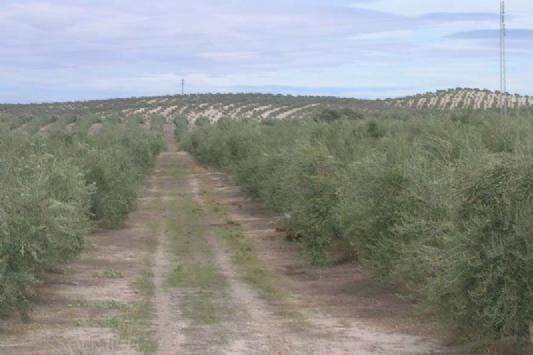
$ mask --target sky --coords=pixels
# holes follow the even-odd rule
[[[18,103],[81,100],[120,97],[170,95],[180,93],[180,79],[185,79],[187,93],[228,92],[263,92],[302,95],[326,95],[363,98],[386,98],[457,87],[487,88],[495,90],[499,88],[499,0],[197,0],[2,0],[0,6],[0,102]],[[507,0],[509,92],[533,95],[533,0]]]

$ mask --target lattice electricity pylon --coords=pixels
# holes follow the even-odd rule
[[[506,13],[505,4],[505,0],[501,0],[500,7],[500,106],[501,112],[504,117],[507,117],[508,112],[507,87],[507,74],[506,41],[506,23],[505,19]]]

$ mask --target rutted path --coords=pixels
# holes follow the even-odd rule
[[[0,326],[0,354],[121,354],[154,353],[163,355],[186,354],[329,354],[447,354],[432,336],[439,332],[423,331],[429,323],[420,322],[409,313],[409,306],[401,302],[392,293],[371,283],[355,265],[341,265],[323,269],[312,268],[303,261],[296,244],[287,242],[276,226],[280,219],[259,204],[246,199],[227,175],[201,167],[187,154],[177,150],[171,124],[164,130],[168,149],[160,155],[139,201],[139,207],[119,230],[98,232],[90,238],[94,247],[69,266],[67,273],[55,275],[39,290],[42,296],[33,313],[31,323],[26,325],[11,321]]]
[[[286,336],[287,321],[270,310],[268,304],[258,296],[254,290],[243,281],[231,260],[231,256],[216,233],[216,227],[225,223],[211,213],[200,191],[198,179],[194,171],[196,167],[188,155],[176,151],[171,130],[167,129],[168,152],[163,154],[156,168],[157,194],[165,197],[161,202],[162,217],[160,239],[154,264],[159,348],[159,354],[295,354],[294,345],[299,341]]]
[[[186,225],[172,235],[169,228],[162,244],[178,240],[178,249],[167,244],[166,251],[161,263],[167,265],[167,274],[177,267],[197,276],[198,281],[182,275],[176,281],[176,288],[168,288],[167,292],[174,293],[174,314],[180,313],[170,334],[180,335],[178,344],[172,348],[160,347],[160,354],[398,354],[419,354],[446,353],[436,341],[416,327],[402,327],[412,335],[395,330],[396,324],[382,324],[346,312],[346,307],[342,308],[343,315],[333,312],[312,291],[310,297],[298,293],[321,283],[305,277],[292,279],[283,272],[283,267],[304,267],[297,250],[276,231],[275,225],[278,218],[244,197],[225,175],[203,168],[186,153],[170,152],[178,167],[178,205],[172,218]],[[388,315],[399,321],[414,321],[404,311],[399,301],[393,301],[389,291],[380,291],[386,297],[377,297],[375,307],[384,307],[386,311],[404,312],[400,316]],[[202,319],[206,314],[193,314],[186,309],[196,307],[190,298],[203,301],[213,314],[213,318]],[[342,310],[334,303],[343,298],[332,295],[330,300],[335,311]],[[360,271],[351,267],[340,272],[356,272],[362,278]],[[330,274],[333,278],[331,286],[341,281],[337,275]],[[211,276],[202,275],[199,270],[205,273],[210,269]],[[378,302],[396,303],[389,306]],[[182,250],[185,245],[188,251],[185,255]],[[169,142],[174,138],[168,133]],[[371,293],[377,288],[371,285]],[[162,344],[166,336],[161,334]],[[170,143],[171,151],[175,147]],[[310,273],[322,272],[315,270]]]

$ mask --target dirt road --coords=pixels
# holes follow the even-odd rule
[[[138,353],[185,354],[448,354],[434,335],[439,333],[434,323],[424,322],[413,314],[413,306],[400,300],[394,293],[372,283],[356,265],[344,264],[322,269],[310,267],[301,256],[298,245],[287,241],[277,228],[280,218],[257,203],[246,199],[228,176],[201,166],[185,153],[177,151],[171,126],[166,126],[167,151],[161,154],[139,200],[139,207],[120,229],[95,233],[90,239],[92,247],[64,273],[51,275],[39,289],[39,299],[28,325],[16,321],[4,322],[0,328],[0,354],[134,354]]]

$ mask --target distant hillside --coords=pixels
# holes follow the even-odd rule
[[[485,110],[499,108],[499,93],[473,89],[454,89],[446,91],[440,91],[402,98],[381,100],[365,100],[329,97],[256,94],[203,94],[179,96],[149,97],[41,104],[14,105],[8,104],[0,105],[0,122],[6,124],[13,129],[30,127],[35,130],[45,131],[66,122],[69,130],[81,124],[92,124],[96,127],[109,120],[115,120],[123,123],[135,121],[150,127],[154,119],[167,121],[184,120],[193,123],[200,119],[208,120],[213,123],[222,118],[263,120],[276,119],[288,120],[315,117],[326,110],[333,110],[349,112],[356,111],[361,113],[384,110],[394,111],[403,110],[459,110],[464,109]],[[509,95],[508,100],[510,109],[533,107],[533,97]]]
[[[201,94],[197,95],[155,97],[104,100],[79,102],[21,105],[0,105],[0,113],[22,116],[56,115],[61,116],[66,114],[91,115],[104,118],[117,116],[127,119],[133,117],[163,117],[170,121],[176,118],[185,118],[191,123],[203,117],[213,122],[225,117],[236,119],[289,119],[311,117],[325,108],[338,109],[355,109],[362,110],[376,108],[379,103],[369,100],[347,99],[330,97],[292,96],[260,94]]]
[[[495,109],[500,107],[500,93],[487,90],[471,89],[452,89],[444,91],[440,91],[395,99],[389,99],[384,101],[386,106],[390,107],[412,109],[430,109],[445,110],[468,109],[480,110]],[[521,109],[533,106],[533,97],[508,94],[507,98],[509,108],[514,109]]]

